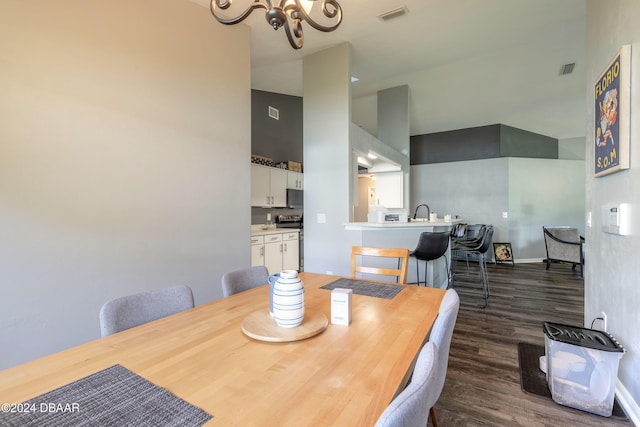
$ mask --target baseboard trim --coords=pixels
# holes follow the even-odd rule
[[[539,263],[544,261],[544,259],[542,258],[531,258],[527,259],[516,259],[515,258],[514,263]]]
[[[630,420],[633,422],[635,426],[640,426],[640,406],[635,401],[621,381],[617,378],[616,385],[616,389],[615,393],[618,401],[623,408]]]

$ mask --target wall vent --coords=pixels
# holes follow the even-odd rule
[[[560,75],[565,75],[570,74],[572,73],[575,66],[575,63],[568,63],[570,64],[565,64],[561,66],[560,73]]]
[[[383,13],[377,16],[380,20],[385,21],[387,21],[404,15],[408,13],[408,10],[405,5],[401,7],[397,8]]]

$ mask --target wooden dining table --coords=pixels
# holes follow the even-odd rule
[[[322,332],[309,338],[288,342],[267,342],[249,337],[242,330],[243,320],[256,311],[269,310],[269,286],[265,285],[115,334],[86,343],[0,372],[0,402],[22,402],[112,366],[118,364],[214,416],[205,426],[371,426],[409,379],[415,359],[437,315],[444,291],[439,289],[402,285],[402,290],[392,299],[352,294],[352,323],[348,326],[329,324]],[[321,313],[331,319],[331,290],[320,289],[340,277],[306,272],[300,274],[305,290],[305,316]]]

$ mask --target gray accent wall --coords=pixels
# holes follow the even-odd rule
[[[608,330],[627,350],[620,362],[616,390],[618,397],[629,408],[633,410],[632,416],[636,425],[640,425],[640,266],[639,258],[640,250],[640,158],[639,140],[640,130],[640,43],[640,28],[637,24],[640,20],[640,3],[636,1],[621,0],[601,1],[587,0],[587,81],[585,87],[587,95],[586,186],[586,214],[592,217],[591,227],[586,227],[585,304],[584,324],[588,325],[604,311],[608,317]],[[630,131],[631,137],[630,168],[610,175],[594,178],[594,150],[595,108],[592,95],[594,83],[621,46],[632,42],[631,105]],[[602,207],[619,203],[631,203],[630,223],[634,225],[631,236],[608,235],[602,231]]]
[[[500,143],[500,155],[503,157],[520,157],[533,158],[554,159],[558,159],[558,140],[554,138],[505,125],[499,125]]]
[[[411,165],[449,162],[502,157],[517,157],[548,158],[553,159],[558,158],[558,139],[501,124],[490,125],[414,136],[411,137]]]
[[[83,0],[63,0],[56,2],[9,2],[0,15],[1,64],[0,71],[0,278],[2,293],[0,300],[0,370],[101,337],[98,316],[102,303],[119,296],[172,285],[188,285],[193,289],[197,305],[222,297],[219,283],[223,272],[250,264],[250,31],[245,25],[230,27],[217,24],[205,8],[193,2],[156,1],[108,2],[90,6]]]
[[[271,158],[276,162],[287,161],[303,162],[303,102],[301,97],[280,94],[256,90],[251,90],[251,149],[253,154]],[[279,110],[279,120],[274,119],[269,116],[269,106]]]

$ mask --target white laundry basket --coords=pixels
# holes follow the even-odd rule
[[[624,354],[624,350],[616,340],[608,334],[601,331],[554,323],[544,322],[543,327],[545,334],[545,350],[547,366],[546,378],[554,401],[562,405],[567,406],[608,417],[612,414],[619,361]]]

